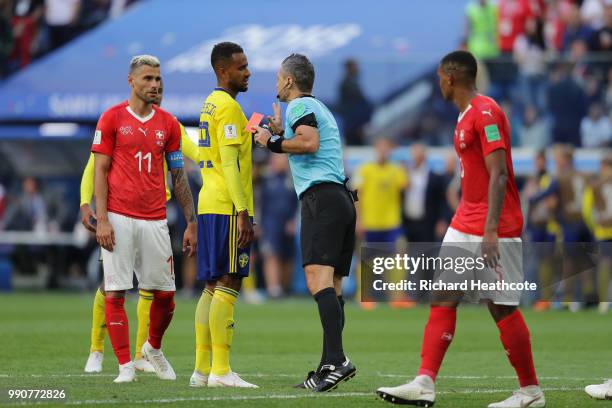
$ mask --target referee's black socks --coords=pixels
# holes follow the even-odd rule
[[[325,364],[326,364],[327,357],[326,353],[327,343],[326,338],[324,333],[323,337],[323,341],[322,354],[320,362],[318,367],[316,371],[320,371],[321,367]],[[337,296],[340,305],[341,311],[341,326],[342,330],[343,330],[345,323],[345,315],[344,308],[345,302],[342,295]]]
[[[324,334],[324,351],[325,359],[324,364],[341,365],[346,359],[343,352],[342,339],[342,331],[344,320],[344,315],[342,306],[344,302],[339,300],[333,287],[328,287],[314,294],[314,298],[318,305],[319,314]]]

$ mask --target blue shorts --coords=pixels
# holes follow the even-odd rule
[[[237,244],[238,238],[237,215],[201,214],[198,218],[198,280],[205,281],[217,280],[226,274],[235,274],[241,277],[249,276],[250,256],[250,246],[240,249]]]

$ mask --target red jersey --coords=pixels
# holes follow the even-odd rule
[[[139,219],[159,220],[166,218],[166,193],[164,167],[165,153],[180,151],[181,130],[178,122],[174,116],[156,106],[148,116],[143,118],[133,112],[126,101],[109,109],[102,114],[97,125],[91,151],[109,156],[112,160],[108,176],[108,211]]]
[[[460,114],[454,136],[454,146],[459,158],[461,166],[461,200],[451,223],[452,228],[468,234],[483,236],[488,207],[488,197],[489,175],[485,163],[485,157],[492,152],[499,149],[505,149],[505,159],[508,172],[508,178],[502,211],[500,216],[498,228],[498,236],[505,238],[518,237],[522,234],[523,220],[518,191],[514,176],[511,153],[511,131],[508,119],[504,113],[494,100],[486,96],[476,95],[471,101],[467,109]]]

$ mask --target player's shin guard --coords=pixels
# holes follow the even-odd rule
[[[519,310],[515,311],[497,323],[500,333],[500,338],[510,362],[517,374],[521,388],[531,385],[538,385],[538,380],[536,375],[534,366],[530,340],[530,334],[522,315]]]
[[[139,297],[137,305],[137,332],[135,354],[135,360],[142,358],[141,350],[144,343],[147,340],[149,332],[150,312],[154,294],[151,292],[144,290],[139,290]]]
[[[211,373],[217,376],[222,376],[227,374],[231,371],[230,364],[230,348],[232,343],[234,328],[234,316],[233,318],[234,307],[238,294],[235,290],[217,285],[211,302],[209,319],[212,349],[212,360]]]
[[[196,307],[195,318],[196,357],[195,360],[195,370],[202,374],[206,375],[210,373],[211,365],[211,334],[209,322],[209,318],[212,299],[213,301],[213,292],[208,289],[204,289]]]
[[[91,341],[90,352],[103,352],[104,348],[104,340],[106,335],[105,314],[105,298],[101,291],[98,289],[94,298],[92,316]]]
[[[125,298],[115,298],[107,296],[105,300],[105,312],[106,324],[113,349],[120,365],[125,364],[131,361],[130,352],[128,319],[124,307]]]
[[[174,292],[168,291],[160,291],[154,293],[154,297],[151,305],[149,335],[148,341],[154,349],[160,349],[162,338],[172,319],[175,307],[174,298]]]
[[[421,352],[421,365],[417,375],[426,375],[435,380],[446,352],[454,336],[456,321],[456,308],[436,306],[432,306],[430,310],[430,314],[428,322],[425,328]]]
[[[333,287],[329,287],[321,290],[313,295],[318,306],[319,314],[324,334],[325,358],[325,364],[340,365],[346,360],[343,350],[342,337],[342,311],[337,297]]]

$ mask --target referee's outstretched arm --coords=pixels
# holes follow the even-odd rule
[[[274,141],[271,141],[271,133],[266,129],[258,126],[255,136],[255,140],[262,145],[267,146],[273,151],[279,153],[302,154],[315,154],[319,149],[319,132],[317,128],[307,125],[301,125],[296,128],[294,137],[290,139],[285,139],[280,137]],[[274,149],[270,148],[271,143],[277,144],[280,148]]]

